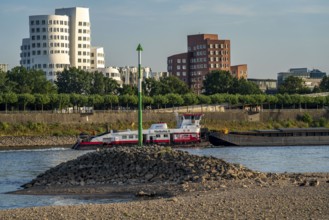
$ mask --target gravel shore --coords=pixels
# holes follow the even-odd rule
[[[321,178],[318,174],[319,185],[315,187],[309,186],[297,186],[286,181],[281,181],[273,185],[262,186],[255,184],[244,185],[246,183],[232,182],[222,183],[217,189],[213,188],[209,190],[193,191],[187,192],[168,198],[164,198],[149,200],[142,200],[124,203],[84,205],[68,206],[40,207],[8,210],[0,211],[0,219],[105,219],[329,219],[329,191],[328,174],[323,174]]]
[[[39,175],[32,181],[23,185],[24,189],[13,193],[19,194],[40,195],[62,195],[119,196],[130,196],[135,200],[125,203],[99,204],[68,206],[40,207],[6,210],[0,211],[0,219],[161,219],[329,219],[329,173],[280,174],[255,172],[237,164],[231,164],[216,158],[195,156],[168,148],[154,146],[149,148],[118,148],[86,154],[76,159],[59,165]]]

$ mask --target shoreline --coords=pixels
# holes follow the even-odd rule
[[[41,149],[55,147],[66,147],[68,148],[73,146],[76,141],[76,137],[74,136],[0,136],[0,150],[11,150],[32,149]]]
[[[328,219],[329,215],[329,173],[306,173],[304,174],[290,174],[292,178],[260,183],[252,181],[228,180],[191,184],[166,185],[156,184],[148,184],[136,186],[99,186],[95,185],[66,188],[56,187],[50,187],[30,189],[29,195],[39,195],[52,194],[66,191],[65,195],[84,196],[99,196],[107,198],[114,195],[125,196],[132,196],[139,192],[143,195],[128,202],[124,202],[104,204],[94,204],[36,207],[4,210],[0,210],[0,216],[4,219],[102,219],[222,219]],[[320,184],[313,186],[308,185],[302,186],[291,180],[302,177],[309,179],[317,179]],[[27,194],[24,190],[15,194]],[[171,192],[160,196],[160,192]],[[124,194],[128,190],[131,194]],[[150,193],[157,193],[152,196]]]
[[[112,148],[93,152],[63,163],[44,172],[31,181],[21,186],[24,189],[11,192],[9,194],[22,195],[42,195],[69,196],[82,198],[100,198],[111,199],[115,203],[54,206],[47,206],[0,210],[1,219],[136,219],[329,219],[329,173],[269,173],[254,171],[238,164],[233,164],[217,158],[197,156],[181,151],[176,151],[169,147],[152,146],[143,148],[124,147]],[[118,202],[115,197],[119,198],[129,198],[127,202]]]

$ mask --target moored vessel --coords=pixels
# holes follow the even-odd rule
[[[201,127],[200,122],[204,114],[198,113],[186,113],[180,115],[176,114],[176,118],[177,124],[176,128],[172,129],[168,127],[167,123],[160,123],[152,124],[150,128],[142,130],[143,138],[143,144],[176,145],[181,146],[188,145],[192,145],[196,146],[202,142],[204,136],[201,132]],[[87,134],[81,134],[78,138],[77,142],[73,147],[73,149],[92,149],[102,147],[110,147],[120,145],[138,145],[138,131],[136,130],[132,131],[128,129],[124,131],[111,131],[98,135],[94,136],[90,136]]]
[[[318,127],[320,128],[284,128],[265,130],[257,130],[241,132],[237,131],[233,132],[211,132],[209,135],[209,141],[212,145],[217,146],[291,146],[324,145],[329,145],[329,128]]]

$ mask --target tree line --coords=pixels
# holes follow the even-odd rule
[[[3,110],[47,110],[62,109],[75,106],[76,107],[91,106],[95,109],[103,110],[123,108],[128,109],[136,108],[138,103],[136,86],[126,85],[120,86],[117,81],[107,77],[104,77],[102,73],[96,72],[91,73],[75,68],[66,69],[58,75],[57,81],[53,83],[47,80],[42,70],[27,70],[22,67],[16,67],[6,73],[0,71],[0,108]],[[156,108],[175,107],[188,105],[221,104],[225,104],[229,107],[242,107],[246,105],[261,105],[265,108],[311,108],[328,105],[329,101],[329,97],[313,97],[304,96],[285,90],[284,94],[270,95],[266,95],[261,92],[257,85],[244,79],[238,79],[231,76],[229,72],[225,71],[216,71],[207,75],[204,81],[204,93],[199,95],[195,94],[187,87],[186,83],[173,76],[169,77],[163,77],[158,81],[153,78],[144,79],[142,84],[143,92],[143,104],[144,108]],[[303,88],[298,87],[290,81],[301,83],[299,81],[289,77],[283,85],[287,88],[299,88],[299,92],[304,91]],[[329,91],[329,78],[324,77],[317,91]]]
[[[197,105],[224,105],[229,108],[242,108],[245,106],[260,106],[267,109],[290,108],[322,108],[329,105],[329,96],[309,97],[309,96],[281,94],[273,95],[258,94],[250,95],[229,94],[197,95],[193,93],[187,93],[182,95],[174,93],[169,93],[165,95],[143,96],[143,105],[144,109],[155,109],[171,107],[175,107]],[[46,110],[64,109],[70,107],[82,107],[87,106],[97,110],[130,109],[136,109],[138,102],[138,96],[136,95],[125,94],[120,96],[116,95],[96,95],[67,94],[30,94],[26,93],[22,94],[9,93],[0,93],[0,104],[3,110],[37,110],[41,111]]]

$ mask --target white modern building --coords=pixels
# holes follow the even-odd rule
[[[126,67],[121,67],[119,68],[124,84],[129,85],[137,85],[138,79],[138,67],[132,66],[124,66]],[[150,78],[151,76],[152,71],[150,67],[142,67],[141,70],[143,79],[144,78]]]
[[[117,82],[120,86],[121,88],[123,84],[123,82],[121,78],[121,74],[118,68],[114,67],[105,67],[107,68],[103,67],[105,68],[97,68],[98,73],[99,72],[102,72],[104,76],[104,77],[111,78],[117,81]]]
[[[93,70],[94,69],[105,68],[105,57],[104,48],[102,47],[92,47],[91,49],[90,60],[91,64],[90,68]]]
[[[8,70],[8,64],[0,64],[0,73],[2,71],[3,72],[7,72]]]
[[[34,15],[29,17],[29,38],[24,38],[22,42],[21,51],[21,59],[20,64],[28,69],[41,69],[45,72],[47,79],[53,81],[57,79],[57,73],[65,68],[71,67],[75,67],[86,70],[99,67],[103,68],[105,64],[103,48],[97,48],[95,57],[91,57],[91,54],[96,52],[91,47],[89,8],[73,7],[75,8],[64,8],[55,10],[55,15]],[[101,65],[98,65],[97,54],[100,54],[100,61]]]

